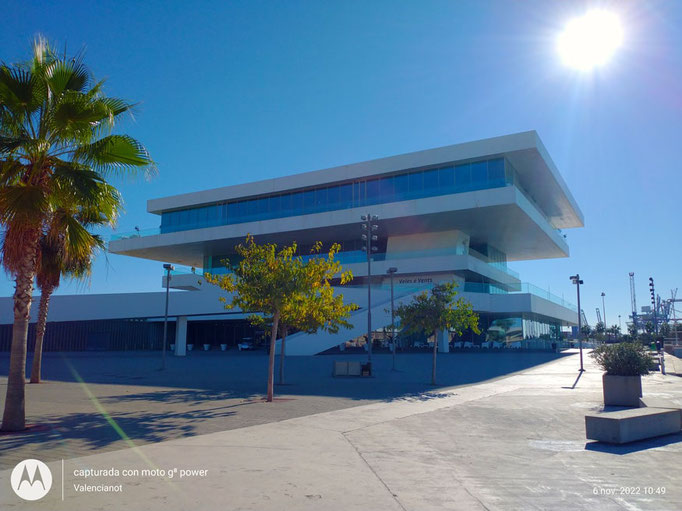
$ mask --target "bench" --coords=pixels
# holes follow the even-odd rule
[[[334,363],[333,376],[355,376],[359,377],[362,376],[362,366],[361,362],[357,361],[335,361]]]
[[[682,415],[679,409],[646,407],[621,410],[596,414],[590,414],[585,416],[586,435],[587,439],[616,444],[622,444],[669,434],[678,433],[682,430]]]

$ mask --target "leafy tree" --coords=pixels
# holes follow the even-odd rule
[[[46,327],[49,303],[52,294],[59,285],[62,276],[81,279],[89,276],[93,259],[96,251],[104,249],[104,243],[100,236],[91,234],[87,229],[91,227],[114,224],[122,205],[122,199],[115,188],[105,183],[97,183],[100,197],[95,200],[92,205],[76,205],[74,200],[69,200],[59,205],[51,215],[45,231],[39,242],[40,254],[36,277],[36,282],[41,293],[30,382],[40,384],[43,343]]]
[[[633,340],[636,340],[639,336],[639,334],[637,326],[633,323],[628,324],[628,333]]]
[[[608,328],[606,332],[611,338],[615,339],[619,339],[621,336],[621,330],[619,326],[615,324]]]
[[[581,330],[581,332],[584,338],[589,341],[590,337],[594,334],[592,328],[588,325],[582,325]]]
[[[478,315],[474,312],[471,304],[462,297],[457,298],[457,282],[447,282],[433,287],[430,292],[424,292],[415,296],[409,304],[400,304],[396,311],[396,315],[399,319],[403,331],[409,334],[424,332],[429,336],[446,329],[454,332],[458,335],[462,335],[465,330],[470,329],[479,335],[478,320]],[[434,340],[432,370],[432,385],[436,384],[437,341]]]
[[[121,175],[138,169],[153,170],[153,164],[145,148],[130,136],[111,134],[119,118],[133,107],[122,99],[106,97],[103,92],[103,82],[94,82],[80,54],[72,58],[58,55],[41,37],[34,42],[31,59],[24,63],[0,65],[0,223],[4,230],[2,242],[2,265],[16,281],[14,297],[14,320],[7,389],[2,425],[2,430],[15,431],[25,429],[25,377],[26,347],[34,278],[40,262],[39,242],[53,211],[70,199],[82,205],[94,204],[98,198],[97,185],[113,174]]]
[[[300,284],[300,294],[285,304],[281,311],[278,330],[281,341],[281,346],[279,362],[279,384],[284,383],[284,364],[286,352],[286,337],[292,331],[300,331],[312,335],[320,330],[333,334],[337,333],[341,328],[351,328],[352,324],[347,321],[352,311],[358,309],[356,304],[344,304],[344,298],[342,294],[335,294],[330,282],[336,275],[341,273],[341,264],[334,257],[340,247],[334,244],[326,257],[320,257],[322,244],[318,242],[313,247],[310,253],[314,256],[300,262],[297,280]],[[261,315],[255,315],[253,321],[258,324],[263,324],[267,320]],[[352,274],[347,272],[348,281],[352,278]]]
[[[236,251],[240,260],[236,266],[225,260],[229,273],[217,276],[206,274],[207,281],[231,293],[230,302],[224,297],[220,298],[227,309],[238,308],[251,314],[251,321],[257,323],[267,322],[271,328],[268,372],[267,401],[271,402],[273,397],[275,343],[281,320],[286,322],[286,328],[298,328],[304,330],[323,328],[333,331],[341,326],[354,306],[344,306],[342,295],[334,296],[330,281],[340,273],[341,285],[346,283],[353,277],[350,272],[341,272],[341,265],[335,257],[341,247],[335,243],[326,257],[314,257],[305,262],[302,257],[296,255],[297,247],[296,243],[278,249],[277,244],[269,243],[258,245],[252,236],[248,235],[244,244],[237,245]],[[265,315],[265,321],[260,315]]]
[[[605,338],[606,328],[604,323],[600,321],[596,323],[593,333],[595,340],[600,341],[598,342],[603,342]]]

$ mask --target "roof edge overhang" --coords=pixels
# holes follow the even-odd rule
[[[453,162],[504,156],[515,166],[524,187],[536,200],[542,209],[546,208],[554,226],[559,228],[580,227],[584,225],[583,215],[535,130],[518,133],[425,150],[286,176],[148,200],[147,205],[148,213],[159,214],[168,211],[237,199],[288,191],[309,187],[398,172],[410,169],[425,168]]]

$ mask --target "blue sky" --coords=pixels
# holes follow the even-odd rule
[[[609,325],[621,314],[624,324],[630,308],[628,272],[635,271],[639,306],[648,304],[648,277],[652,275],[662,296],[682,285],[680,219],[682,116],[682,2],[449,1],[227,2],[154,1],[136,2],[45,2],[6,0],[0,25],[0,59],[11,62],[26,57],[32,38],[40,32],[72,52],[86,47],[86,60],[98,78],[107,77],[107,93],[140,102],[134,120],[121,127],[147,145],[161,172],[151,181],[129,179],[118,183],[126,201],[126,213],[119,221],[118,232],[158,226],[159,218],[146,212],[146,199],[278,176],[531,129],[537,130],[585,215],[586,227],[567,231],[571,258],[511,263],[524,279],[574,301],[576,293],[567,276],[579,271],[584,280],[582,304],[592,324],[604,290]],[[568,19],[600,5],[618,12],[625,27],[625,43],[609,64],[588,75],[566,68],[557,56],[556,37]],[[58,293],[93,293],[160,290],[161,263],[110,255],[98,259],[90,285],[64,283]],[[0,295],[11,295],[14,284],[4,276],[0,282]]]

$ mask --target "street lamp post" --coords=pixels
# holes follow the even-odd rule
[[[386,271],[390,275],[391,297],[391,316],[392,338],[392,370],[395,371],[396,369],[395,365],[396,351],[396,344],[394,310],[394,275],[397,271],[397,267],[391,267]]]
[[[169,286],[171,278],[171,273],[174,269],[173,265],[169,264],[164,264],[163,268],[167,271],[166,286],[165,317],[164,318],[163,344],[162,355],[162,361],[161,370],[165,370],[166,366],[166,354],[167,338],[168,318],[169,296]]]
[[[369,214],[360,216],[363,221],[362,226],[363,231],[361,238],[365,245],[362,249],[366,251],[367,263],[367,275],[368,297],[368,308],[367,312],[368,328],[367,334],[368,350],[368,364],[370,364],[370,373],[371,371],[372,349],[372,333],[371,310],[371,255],[379,249],[372,243],[378,241],[378,236],[373,232],[378,230],[378,225],[371,223],[378,220],[378,216]]]
[[[579,340],[580,360],[580,372],[584,372],[583,359],[582,327],[581,315],[580,298],[580,286],[584,282],[580,279],[579,274],[575,274],[577,275],[570,276],[571,282],[577,286],[577,293],[578,325],[578,336]]]
[[[602,309],[604,317],[604,322],[605,332],[608,339],[608,325],[606,312],[605,307],[605,293],[601,291],[602,303]]]

